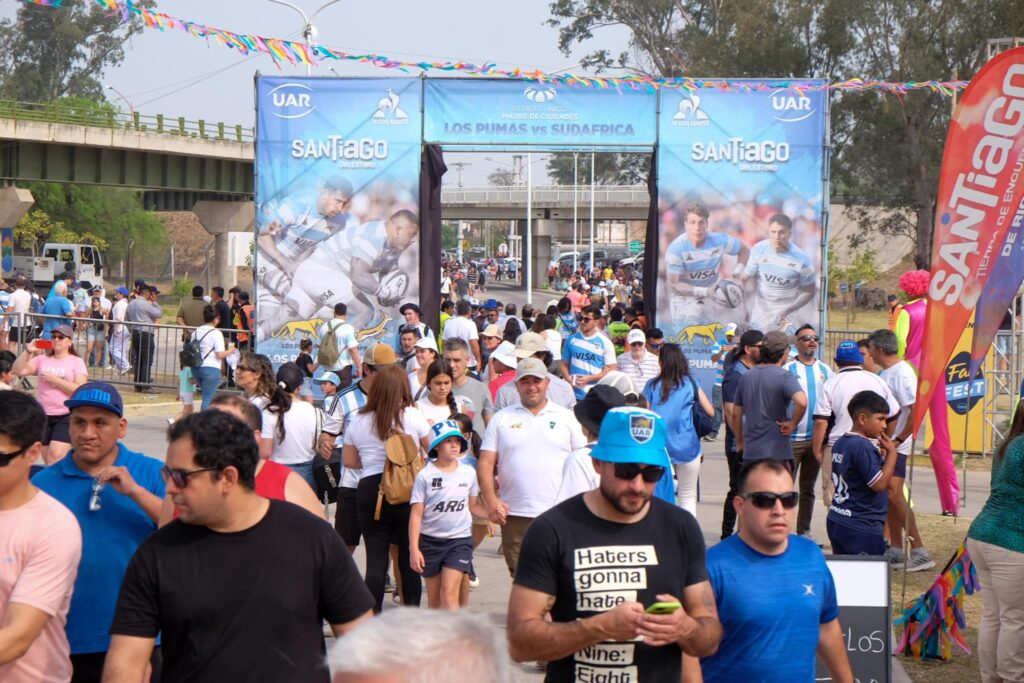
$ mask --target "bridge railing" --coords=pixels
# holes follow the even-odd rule
[[[511,187],[443,188],[442,193],[444,204],[457,204],[516,203],[526,205],[527,188],[520,186]],[[589,205],[590,197],[590,185],[576,187],[575,195],[573,186],[541,186],[532,188],[532,198],[534,203],[543,203],[572,204],[575,197],[580,206]],[[595,203],[604,205],[616,203],[641,204],[649,202],[650,197],[646,186],[611,186],[595,188],[594,195]]]
[[[9,100],[0,100],[0,118],[67,125],[75,125],[123,130],[134,132],[234,142],[252,142],[254,138],[253,129],[238,124],[231,125],[220,122],[208,122],[202,119],[193,121],[180,117],[172,117],[161,114],[147,115],[134,111],[127,114],[110,108],[97,107],[93,108],[59,103],[32,103]]]

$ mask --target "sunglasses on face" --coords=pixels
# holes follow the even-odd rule
[[[254,372],[256,371],[252,368],[247,366],[239,365],[238,365],[236,369],[236,372],[240,371],[249,372]]]
[[[616,478],[627,481],[631,481],[639,474],[645,483],[656,483],[662,478],[665,472],[665,468],[658,466],[643,466],[636,463],[614,463],[614,473]]]
[[[806,335],[798,338],[799,341],[806,342],[817,342],[821,339],[817,336]]]
[[[591,322],[595,320],[595,318],[591,317],[581,317],[579,322]]]
[[[5,467],[16,458],[25,453],[31,446],[31,445],[12,452],[0,452],[0,468]]]
[[[652,349],[658,349],[664,346],[664,342],[660,342],[656,343],[654,342],[650,342],[649,344]]]
[[[773,509],[777,500],[781,502],[784,509],[792,509],[796,507],[799,501],[799,493],[793,491],[779,494],[768,492],[753,492],[744,494],[744,498],[750,501],[755,508],[766,510]]]
[[[195,474],[208,471],[218,471],[224,469],[221,467],[213,467],[199,468],[191,470],[178,469],[174,469],[164,466],[161,470],[161,474],[166,482],[171,480],[177,488],[182,489],[188,486],[189,477]]]

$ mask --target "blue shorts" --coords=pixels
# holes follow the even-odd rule
[[[893,473],[893,477],[896,477],[906,479],[907,463],[907,455],[905,454],[897,453],[897,458]]]
[[[835,523],[830,519],[826,520],[826,530],[834,555],[855,555],[882,556],[885,552],[885,545],[882,526],[874,530],[858,529]]]
[[[444,567],[467,573],[472,573],[472,554],[473,550],[472,537],[449,539],[438,538],[421,535],[419,542],[419,548],[424,557],[424,569],[422,573],[423,577],[433,577],[439,575]]]

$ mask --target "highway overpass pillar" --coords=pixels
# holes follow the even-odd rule
[[[230,232],[252,232],[254,228],[254,204],[250,201],[228,201],[200,200],[195,203],[192,210],[206,230],[215,237],[214,273],[213,284],[229,288],[236,282],[232,268],[229,266]]]
[[[34,198],[31,192],[27,189],[10,186],[0,188],[0,228],[11,228],[15,226],[34,204]]]

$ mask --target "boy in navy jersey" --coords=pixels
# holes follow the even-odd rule
[[[872,391],[862,391],[853,396],[848,406],[853,423],[852,431],[840,437],[832,449],[832,479],[835,486],[835,495],[827,517],[826,528],[835,555],[882,555],[886,552],[883,531],[888,508],[887,489],[897,461],[896,445],[886,431],[889,406],[883,397]]]

